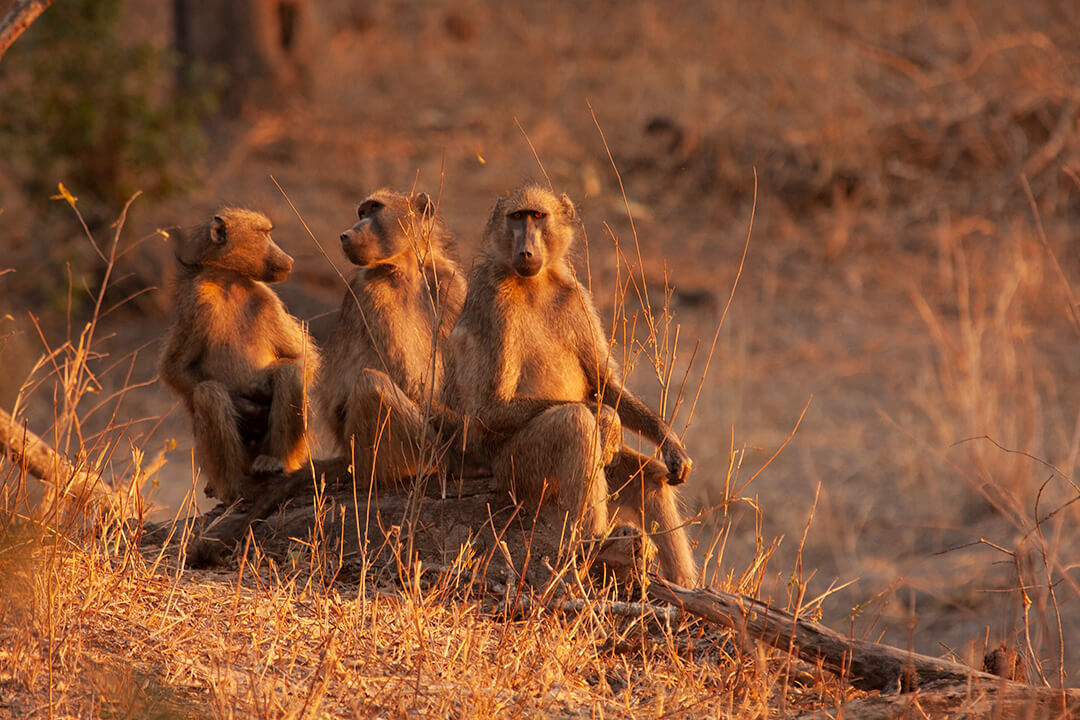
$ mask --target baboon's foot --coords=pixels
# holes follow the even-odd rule
[[[605,538],[586,542],[586,549],[590,550],[594,561],[591,568],[592,573],[596,578],[614,577],[621,586],[627,588],[641,582],[643,569],[652,560],[654,553],[651,545],[636,528],[629,526],[618,526]]]
[[[607,565],[641,568],[643,560],[647,561],[651,558],[644,536],[635,528],[624,525],[615,528],[600,545],[597,551],[596,559]]]
[[[241,499],[239,490],[224,487],[219,483],[208,481],[203,490],[206,497],[217,501],[222,504],[227,506]]]
[[[253,479],[264,479],[268,476],[282,474],[286,471],[284,465],[280,459],[267,455],[259,455],[252,463],[250,473]]]

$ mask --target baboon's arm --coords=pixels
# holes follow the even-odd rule
[[[670,428],[650,408],[623,385],[620,367],[611,354],[596,313],[591,311],[585,324],[588,329],[578,340],[578,354],[586,376],[593,385],[592,390],[602,403],[616,410],[623,425],[643,435],[658,445],[664,442],[670,434]]]
[[[524,358],[521,357],[521,350],[515,347],[507,347],[505,343],[496,350],[496,362],[497,374],[494,392],[489,396],[491,400],[480,414],[479,418],[490,432],[512,434],[519,430],[536,417],[550,408],[572,402],[588,402],[590,397],[551,398],[517,394],[516,389],[519,383]]]
[[[198,365],[205,345],[201,337],[194,337],[174,329],[169,333],[159,370],[162,379],[189,403],[196,386],[204,379]]]
[[[673,433],[668,425],[641,400],[624,386],[619,365],[611,355],[608,343],[594,308],[588,314],[587,330],[578,338],[578,355],[588,378],[596,380],[593,390],[601,403],[615,409],[623,426],[641,434],[657,445],[661,452],[668,470],[668,479],[673,485],[684,482],[692,466],[692,461],[679,438]]]
[[[428,420],[429,426],[441,440],[465,456],[483,462],[490,461],[492,452],[524,426],[527,422],[549,408],[567,402],[529,398],[518,398],[506,403],[491,406],[482,410],[479,416],[467,416],[438,403],[432,403]]]
[[[321,364],[321,358],[318,350],[303,325],[291,317],[287,317],[285,326],[279,326],[277,333],[278,339],[275,343],[274,352],[278,359],[275,365],[288,362],[300,366],[306,383],[310,384]]]
[[[614,378],[609,377],[602,387],[602,403],[616,409],[623,426],[640,433],[658,445],[668,469],[668,479],[673,485],[684,482],[692,466],[692,461],[681,441],[666,423],[643,402]]]
[[[553,407],[565,404],[570,401],[525,397],[515,397],[508,401],[490,405],[479,414],[478,420],[488,432],[500,435],[511,435],[541,413]]]
[[[616,409],[623,426],[639,433],[658,445],[665,441],[671,433],[669,426],[648,407],[644,402],[613,378],[609,378],[602,386],[602,403]]]
[[[429,408],[428,424],[441,440],[462,453],[479,457],[485,457],[490,445],[496,438],[481,424],[468,422],[468,417],[434,400]]]

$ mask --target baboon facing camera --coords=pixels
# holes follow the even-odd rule
[[[301,323],[287,312],[282,302],[267,283],[282,282],[289,274],[293,261],[271,238],[272,222],[263,214],[245,209],[223,208],[208,222],[188,234],[174,232],[179,270],[175,285],[174,316],[159,363],[161,378],[180,395],[192,420],[196,458],[207,477],[206,494],[228,503],[245,495],[245,479],[251,472],[298,469],[307,457],[305,392],[319,364],[318,352]]]
[[[526,185],[497,200],[484,232],[482,256],[470,275],[467,301],[451,339],[453,405],[505,440],[492,449],[492,468],[497,481],[513,492],[534,502],[550,496],[578,522],[584,540],[604,539],[612,523],[636,527],[656,545],[664,577],[685,587],[696,585],[696,570],[673,485],[684,481],[693,464],[681,442],[663,420],[623,386],[621,372],[610,351],[591,295],[576,279],[566,257],[578,222],[572,201],[538,186]],[[621,444],[622,426],[638,432],[657,444],[664,459],[664,465]]]
[[[441,404],[444,378],[443,347],[464,303],[466,284],[464,274],[447,252],[452,236],[427,193],[403,194],[382,188],[358,205],[358,222],[341,234],[342,251],[357,268],[348,284],[334,330],[326,348],[326,362],[317,389],[321,411],[340,450],[352,458],[357,475],[369,475],[377,482],[393,482],[435,468],[434,455],[425,454],[426,418]]]

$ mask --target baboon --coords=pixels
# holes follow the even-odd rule
[[[452,236],[427,193],[404,194],[381,188],[358,205],[358,222],[340,235],[344,255],[357,267],[344,296],[335,329],[327,345],[325,366],[316,387],[322,413],[340,450],[351,455],[358,474],[371,472],[376,482],[395,481],[422,471],[426,418],[441,409],[444,377],[443,347],[463,305],[466,292],[466,277],[449,253]]]
[[[681,442],[662,419],[623,386],[621,370],[610,353],[591,294],[577,281],[567,258],[578,220],[571,200],[530,183],[497,200],[484,232],[482,254],[470,275],[468,298],[449,345],[455,362],[453,389],[455,406],[491,432],[506,438],[492,450],[492,469],[499,483],[534,502],[543,495],[555,498],[560,508],[579,517],[584,539],[600,539],[609,531],[609,521],[638,528],[656,544],[664,577],[687,587],[696,583],[696,570],[673,485],[684,481],[693,464]],[[658,445],[664,465],[622,445],[621,427],[637,431]]]
[[[223,208],[208,222],[187,235],[176,231],[178,271],[174,296],[175,317],[158,364],[162,379],[180,395],[192,420],[196,457],[207,477],[206,494],[228,503],[244,495],[244,478],[250,473],[297,470],[306,458],[305,388],[311,383],[319,363],[318,351],[301,323],[287,312],[282,302],[267,283],[282,282],[289,274],[293,261],[271,238],[272,222],[263,214],[245,209]]]

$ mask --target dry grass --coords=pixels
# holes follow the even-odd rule
[[[585,270],[636,392],[675,419],[696,465],[683,497],[700,519],[698,551],[713,583],[793,604],[855,579],[821,603],[823,620],[857,634],[977,663],[984,647],[1007,639],[1033,659],[1031,677],[1066,685],[1080,668],[1080,590],[1076,568],[1080,382],[1073,286],[1080,276],[1072,249],[1080,188],[1080,138],[1076,126],[1079,15],[1070,4],[899,0],[830,6],[805,2],[755,8],[733,2],[684,5],[641,3],[616,14],[604,2],[545,8],[467,0],[420,11],[408,3],[386,3],[337,23],[327,46],[327,82],[306,102],[253,115],[222,142],[198,192],[133,217],[136,238],[227,200],[259,204],[273,216],[298,266],[283,294],[293,311],[313,321],[339,301],[341,287],[266,174],[278,178],[319,238],[336,237],[364,192],[380,185],[443,187],[439,209],[458,233],[467,260],[494,194],[538,171],[515,119],[520,120],[555,185],[579,201],[590,243]],[[701,638],[702,628],[648,634],[645,648],[615,641],[640,632],[596,603],[592,613],[533,612],[508,620],[474,593],[362,575],[327,589],[304,551],[274,571],[265,559],[221,576],[195,573],[132,552],[117,521],[23,520],[34,500],[14,469],[4,464],[3,631],[2,696],[13,715],[143,716],[150,706],[212,716],[349,714],[353,701],[367,714],[664,715],[777,715],[843,701],[835,684],[783,682],[788,656]],[[40,267],[21,200],[4,193],[12,254],[0,262],[15,321],[0,322],[0,350],[19,384],[44,345],[55,361],[35,370],[25,405],[35,427],[67,427],[51,440],[122,486],[173,436],[181,449],[160,472],[159,502],[186,511],[195,504],[184,424],[163,400],[146,362],[162,310],[153,304],[103,317],[91,354],[66,330],[66,316],[15,300],[35,297]],[[124,259],[155,284],[170,249],[148,243]],[[757,171],[755,230],[734,303],[725,305],[742,257]],[[62,375],[79,379],[89,388],[72,420]],[[677,138],[643,131],[656,118],[671,122]],[[606,134],[621,180],[613,171],[589,106]],[[732,657],[699,657],[705,646],[731,649]],[[340,84],[361,68],[361,91]],[[0,387],[7,408],[15,396],[9,377]],[[707,375],[704,360],[726,311]],[[39,334],[22,310],[41,313]],[[94,371],[61,370],[80,361]]]
[[[780,652],[743,653],[729,640],[694,625],[675,627],[612,615],[598,602],[572,614],[538,609],[510,619],[493,612],[482,600],[452,597],[439,582],[381,591],[361,578],[358,585],[324,588],[303,570],[290,572],[269,564],[237,573],[212,574],[156,568],[133,555],[124,558],[86,550],[53,551],[37,538],[22,545],[23,568],[5,568],[3,612],[5,713],[13,717],[332,717],[405,715],[468,717],[576,716],[593,713],[614,717],[697,716],[723,714],[752,717],[780,709],[836,705],[844,696],[835,683],[798,664],[788,682],[789,661]]]
[[[76,487],[62,481],[41,494],[17,463],[4,461],[0,533],[0,613],[4,699],[0,711],[14,717],[329,717],[402,715],[471,717],[582,716],[640,717],[717,715],[758,716],[837,706],[847,697],[839,682],[788,654],[754,647],[686,616],[655,614],[651,608],[611,601],[605,588],[584,589],[572,603],[516,599],[499,583],[475,578],[485,561],[465,546],[454,563],[433,573],[401,551],[395,569],[373,568],[363,547],[346,563],[339,548],[328,547],[319,523],[283,557],[269,558],[256,547],[246,546],[235,571],[208,573],[186,569],[184,558],[195,507],[189,493],[163,546],[141,547],[140,538],[146,507],[140,496],[149,483],[143,447],[131,446],[131,461],[116,458],[116,448],[129,440],[130,426],[115,410],[98,433],[81,430],[103,405],[91,396],[113,363],[94,349],[94,337],[121,244],[126,207],[112,239],[96,307],[85,327],[54,349],[42,335],[48,352],[25,385],[27,394],[52,388],[57,413],[49,440],[80,460],[71,472],[90,481]],[[624,337],[629,365],[644,352],[666,394],[675,390],[669,366],[678,342],[666,303],[654,311],[645,299],[643,275],[638,292],[649,330],[647,342],[634,346],[632,332]],[[762,552],[739,577],[715,558],[714,584],[756,595],[771,549],[761,544]],[[807,612],[801,587],[792,604]],[[127,377],[114,402],[132,386]]]

